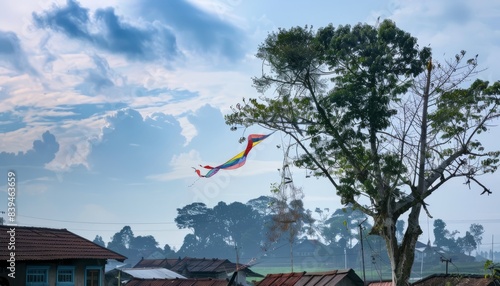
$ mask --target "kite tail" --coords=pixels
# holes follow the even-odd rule
[[[207,165],[203,166],[199,165],[201,168],[210,169],[205,175],[201,175],[200,169],[193,168],[200,178],[203,177],[208,178],[216,174],[219,170],[224,169],[229,170],[238,168],[244,165],[246,161],[247,156],[251,149],[255,146],[274,133],[275,131],[271,133],[266,135],[262,134],[249,134],[246,149],[241,152],[226,162],[218,166],[214,167]]]
[[[192,167],[200,178],[205,177],[203,178],[208,178],[216,174],[220,169],[215,167],[206,166],[203,168],[210,167],[206,169],[211,169],[204,175],[202,175],[200,170],[193,167]]]

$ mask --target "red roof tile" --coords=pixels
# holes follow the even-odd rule
[[[199,278],[201,279],[142,279],[132,279],[124,285],[128,286],[227,286],[228,281],[221,279]]]
[[[17,261],[36,260],[82,259],[115,259],[121,261],[125,261],[126,257],[117,253],[100,246],[65,229],[58,229],[18,226],[15,227],[0,225],[0,245],[7,245],[11,239],[11,233],[15,233],[15,256]],[[9,258],[9,251],[0,251],[0,260],[5,260]],[[9,231],[14,228],[14,232]]]

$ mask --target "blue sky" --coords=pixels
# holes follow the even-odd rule
[[[317,28],[331,24],[338,25],[362,23],[375,24],[377,18],[394,20],[398,26],[417,37],[421,46],[430,45],[437,60],[446,60],[464,49],[471,55],[479,54],[479,65],[486,69],[479,77],[488,80],[499,80],[500,28],[500,3],[484,0],[472,2],[463,0],[427,1],[287,1],[238,0],[104,1],[23,1],[10,6],[6,0],[0,0],[0,86],[0,177],[0,210],[5,210],[7,199],[6,186],[7,170],[15,170],[18,180],[18,224],[65,228],[92,240],[98,233],[106,241],[125,225],[130,225],[136,235],[154,235],[162,247],[166,243],[179,248],[186,231],[177,229],[173,221],[177,208],[199,201],[211,206],[220,202],[246,201],[269,193],[270,183],[277,182],[282,153],[275,146],[281,142],[280,134],[273,135],[256,148],[243,168],[218,174],[210,179],[198,180],[191,167],[201,164],[219,164],[244,148],[237,142],[243,131],[231,132],[222,117],[242,99],[258,95],[251,85],[251,77],[259,75],[261,63],[254,57],[258,46],[270,31],[295,26],[312,25]],[[493,234],[500,241],[500,225],[499,190],[493,188],[500,183],[498,174],[483,178],[495,192],[490,196],[479,196],[479,190],[468,190],[461,181],[448,185],[429,199],[429,210],[434,218],[444,219],[450,230],[460,230],[462,236],[471,223],[482,223],[486,230],[482,243],[491,244]],[[328,182],[307,178],[296,170],[297,181],[304,191],[306,206],[336,209],[342,206]],[[497,147],[500,129],[495,129],[485,137],[490,148]],[[433,219],[422,217],[423,241],[429,239],[427,224],[432,229]],[[246,130],[245,134],[266,132],[256,127]]]

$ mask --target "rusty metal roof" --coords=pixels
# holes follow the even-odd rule
[[[413,283],[412,285],[419,286],[449,285],[448,284],[456,286],[490,286],[499,285],[491,278],[485,278],[484,275],[476,275],[454,274],[434,274]]]
[[[15,246],[15,257],[17,261],[36,260],[84,259],[112,259],[124,261],[126,257],[96,244],[65,229],[57,229],[33,227],[19,226],[11,227],[13,226],[0,225],[0,245],[7,245],[11,239],[11,234],[14,234]],[[9,251],[0,251],[0,260],[5,260],[9,259]]]
[[[369,281],[368,286],[393,286],[393,285],[392,281],[375,281],[374,282],[370,282]]]
[[[356,275],[352,268],[347,270],[337,270],[325,272],[305,272],[291,273],[269,274],[262,280],[256,284],[259,286],[322,286],[339,285],[342,280],[343,285],[363,285],[363,282],[360,277]],[[349,283],[345,281],[351,281]]]
[[[136,268],[147,268],[154,267],[152,268],[160,267],[169,269],[171,268],[173,264],[177,263],[180,259],[142,259],[133,267]]]
[[[219,279],[202,278],[198,279],[132,279],[124,285],[128,286],[227,286],[228,282],[227,280]]]
[[[181,271],[185,269],[192,273],[194,272],[198,273],[203,272],[215,272],[219,273],[222,272],[226,273],[229,272],[234,272],[236,269],[236,264],[231,262],[226,259],[218,259],[192,258],[186,257],[175,264],[171,266],[171,270],[176,271]]]
[[[147,259],[144,259],[138,262],[133,268],[144,267],[159,267],[155,265],[162,265],[166,268],[179,273],[185,270],[192,272],[201,273],[206,272],[215,273],[219,273],[223,272],[226,273],[235,272],[237,265],[233,263],[226,259],[220,259],[194,258],[186,257],[182,259],[164,259],[163,262],[156,260],[152,261]]]

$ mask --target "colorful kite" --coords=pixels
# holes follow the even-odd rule
[[[246,161],[247,156],[251,149],[273,133],[265,135],[259,134],[252,134],[248,136],[248,141],[246,149],[230,159],[223,164],[216,167],[213,167],[208,165],[204,166],[200,165],[200,167],[210,170],[204,175],[201,175],[200,170],[196,169],[195,170],[199,177],[203,177],[208,178],[216,174],[219,170],[224,169],[230,170],[232,169],[236,169],[244,165]]]

